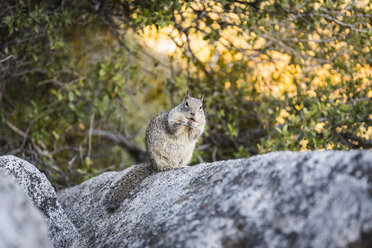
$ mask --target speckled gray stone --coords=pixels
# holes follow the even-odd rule
[[[16,181],[11,175],[7,175],[7,173],[4,169],[0,168],[0,248],[48,248],[52,246],[48,238],[48,230],[45,218],[42,214],[30,201],[27,195],[23,191]]]
[[[319,248],[334,247],[372,247],[372,151],[357,151],[345,152],[326,151],[324,152],[278,152],[242,159],[200,164],[189,168],[156,173],[146,178],[122,204],[115,213],[107,213],[101,205],[101,200],[111,182],[127,171],[105,173],[74,187],[58,192],[58,198],[67,214],[83,236],[87,238],[89,247],[152,247],[201,247],[206,248],[211,247],[315,247]]]
[[[35,166],[22,159],[12,156],[0,156],[0,168],[2,168],[15,177],[32,202],[44,215],[47,221],[49,234],[49,238],[55,248],[84,247],[86,243],[75,227],[67,216],[57,200],[56,192],[44,174],[39,171]]]

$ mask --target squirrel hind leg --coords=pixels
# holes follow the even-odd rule
[[[161,155],[156,155],[158,154],[152,156],[151,163],[154,170],[160,172],[176,168],[173,165],[172,161],[168,158],[165,157]]]

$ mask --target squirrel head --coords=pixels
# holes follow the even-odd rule
[[[181,105],[181,109],[184,114],[189,121],[197,122],[203,120],[204,120],[205,117],[203,107],[203,105],[204,93],[200,99],[196,98],[190,96],[189,91],[187,91],[186,95],[182,104]]]

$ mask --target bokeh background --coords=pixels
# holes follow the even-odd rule
[[[372,4],[369,0],[351,1],[324,1],[274,0],[240,1],[221,0],[209,1],[127,0],[46,1],[28,0],[12,1],[0,1],[0,155],[13,154],[37,164],[57,188],[71,186],[107,170],[121,169],[144,160],[144,135],[147,124],[157,113],[171,108],[181,102],[188,88],[196,98],[204,93],[208,126],[193,158],[193,163],[245,157],[278,150],[333,150],[368,149],[372,147],[372,66]]]

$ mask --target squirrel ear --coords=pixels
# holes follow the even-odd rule
[[[202,94],[202,96],[200,100],[203,102],[204,98],[204,94]]]
[[[185,98],[186,99],[190,97],[189,92],[189,90],[187,90]]]

